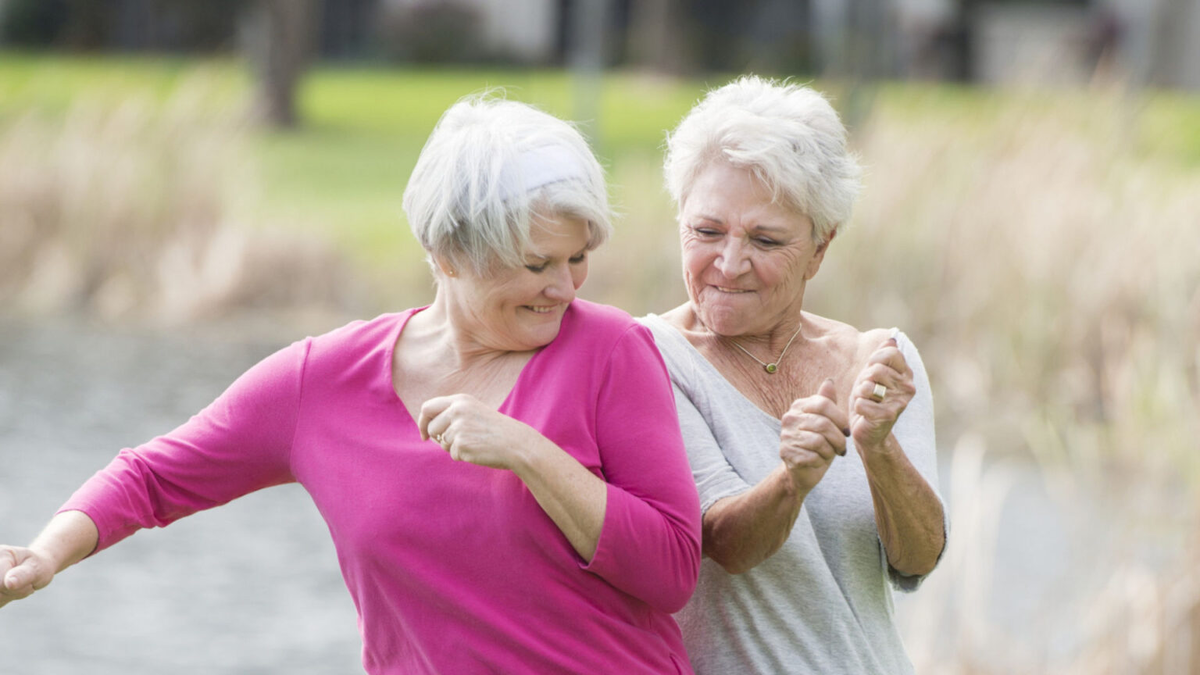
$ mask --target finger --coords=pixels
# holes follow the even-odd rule
[[[4,575],[3,589],[8,597],[22,598],[32,594],[35,589],[34,584],[37,578],[36,564],[32,561],[27,561],[8,570]]]
[[[800,413],[820,416],[829,420],[845,437],[849,436],[848,414],[846,410],[836,404],[834,400],[821,395],[796,400],[790,413]]]
[[[885,363],[875,363],[865,367],[859,376],[859,380],[872,380],[886,385],[891,387],[904,380],[907,379],[904,373]]]
[[[818,391],[818,395],[828,399],[834,404],[833,409],[827,415],[843,434],[843,438],[849,437],[850,433],[848,422],[842,410],[836,406],[837,398],[837,393],[833,378],[827,378],[821,385]],[[845,454],[844,442],[841,442],[841,449],[839,453],[841,456]]]
[[[428,440],[431,435],[429,431],[429,424],[449,407],[453,402],[452,397],[446,396],[432,398],[426,401],[422,404],[417,424],[420,436],[422,440]]]
[[[835,455],[840,454],[825,435],[813,430],[804,429],[796,431],[793,439],[794,445],[784,451],[780,455],[791,455],[794,464],[804,465],[804,455],[819,457],[823,462],[831,462]],[[840,438],[844,446],[844,439],[837,434],[833,436]]]
[[[855,399],[864,398],[878,403],[887,400],[893,400],[897,399],[908,400],[915,392],[915,388],[910,379],[902,377],[898,378],[890,373],[878,373],[873,377],[865,379],[856,384],[851,402],[853,406]],[[876,384],[882,387],[877,389]]]
[[[903,403],[895,400],[882,402],[877,402],[868,398],[857,398],[853,407],[854,414],[872,422],[889,421],[893,424],[906,407]]]
[[[3,582],[8,572],[19,565],[18,559],[13,549],[6,547],[0,547],[0,582]],[[3,588],[3,583],[0,583],[0,588]]]
[[[828,399],[836,403],[837,398],[837,394],[833,379],[829,378],[822,382],[818,390],[817,395]]]
[[[811,419],[804,422],[802,428],[820,434],[838,456],[844,456],[846,452],[846,444],[845,439],[849,436],[848,417],[845,411],[836,407],[830,412],[837,420],[827,415],[809,415]]]
[[[889,338],[875,351],[867,361],[868,365],[877,363],[886,365],[901,373],[905,373],[909,372],[907,362],[903,354],[900,350],[897,342],[895,338]]]
[[[452,424],[451,415],[445,414],[441,414],[428,422],[426,428],[427,440],[437,443],[444,449],[448,449],[451,443],[450,436],[450,431]]]

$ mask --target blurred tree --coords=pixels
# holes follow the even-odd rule
[[[288,128],[297,125],[296,96],[299,81],[312,59],[319,13],[319,0],[259,0],[248,14],[245,24],[246,50],[257,80],[255,112],[257,118],[272,126]]]
[[[628,47],[628,59],[631,64],[664,73],[680,74],[687,71],[693,59],[689,51],[687,32],[690,27],[687,22],[687,13],[684,0],[657,0],[648,2],[633,2],[629,8]]]
[[[398,3],[384,7],[379,13],[377,33],[383,52],[388,58],[401,61],[424,63],[468,63],[485,61],[488,56],[483,31],[484,18],[477,7],[462,1],[446,0],[437,2],[429,1]]]
[[[16,0],[0,4],[0,38],[4,43],[24,47],[44,46],[54,43],[64,31],[68,21],[68,3],[64,0]]]

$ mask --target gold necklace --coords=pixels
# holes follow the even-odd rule
[[[782,360],[788,349],[794,340],[798,335],[803,324],[801,324],[785,346],[779,357],[772,363],[768,363],[764,362],[754,355],[732,338],[728,338],[732,344],[760,364],[768,374],[774,374],[778,369],[778,365]]]

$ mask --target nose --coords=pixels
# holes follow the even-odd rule
[[[574,300],[576,289],[571,271],[568,266],[564,265],[553,270],[552,275],[547,286],[544,291],[546,297],[556,302],[568,303]]]
[[[727,278],[735,278],[748,271],[750,266],[749,258],[745,249],[745,243],[739,238],[730,237],[725,244],[714,263],[715,267]]]

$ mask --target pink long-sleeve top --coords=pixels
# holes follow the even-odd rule
[[[695,589],[700,558],[699,500],[685,456],[667,373],[649,332],[618,310],[577,300],[566,311],[558,337],[529,360],[499,411],[534,427],[607,483],[606,511],[596,554],[585,564],[515,473],[453,461],[436,443],[421,440],[415,423],[392,386],[392,351],[412,310],[353,324],[282,349],[253,367],[207,408],[173,432],[121,453],[73,495],[62,510],[80,510],[96,522],[100,535],[97,552],[145,527],[164,526],[179,518],[272,485],[297,481],[307,489],[332,533],[343,576],[358,610],[365,669],[370,673],[691,673],[673,612],[681,608]]]

